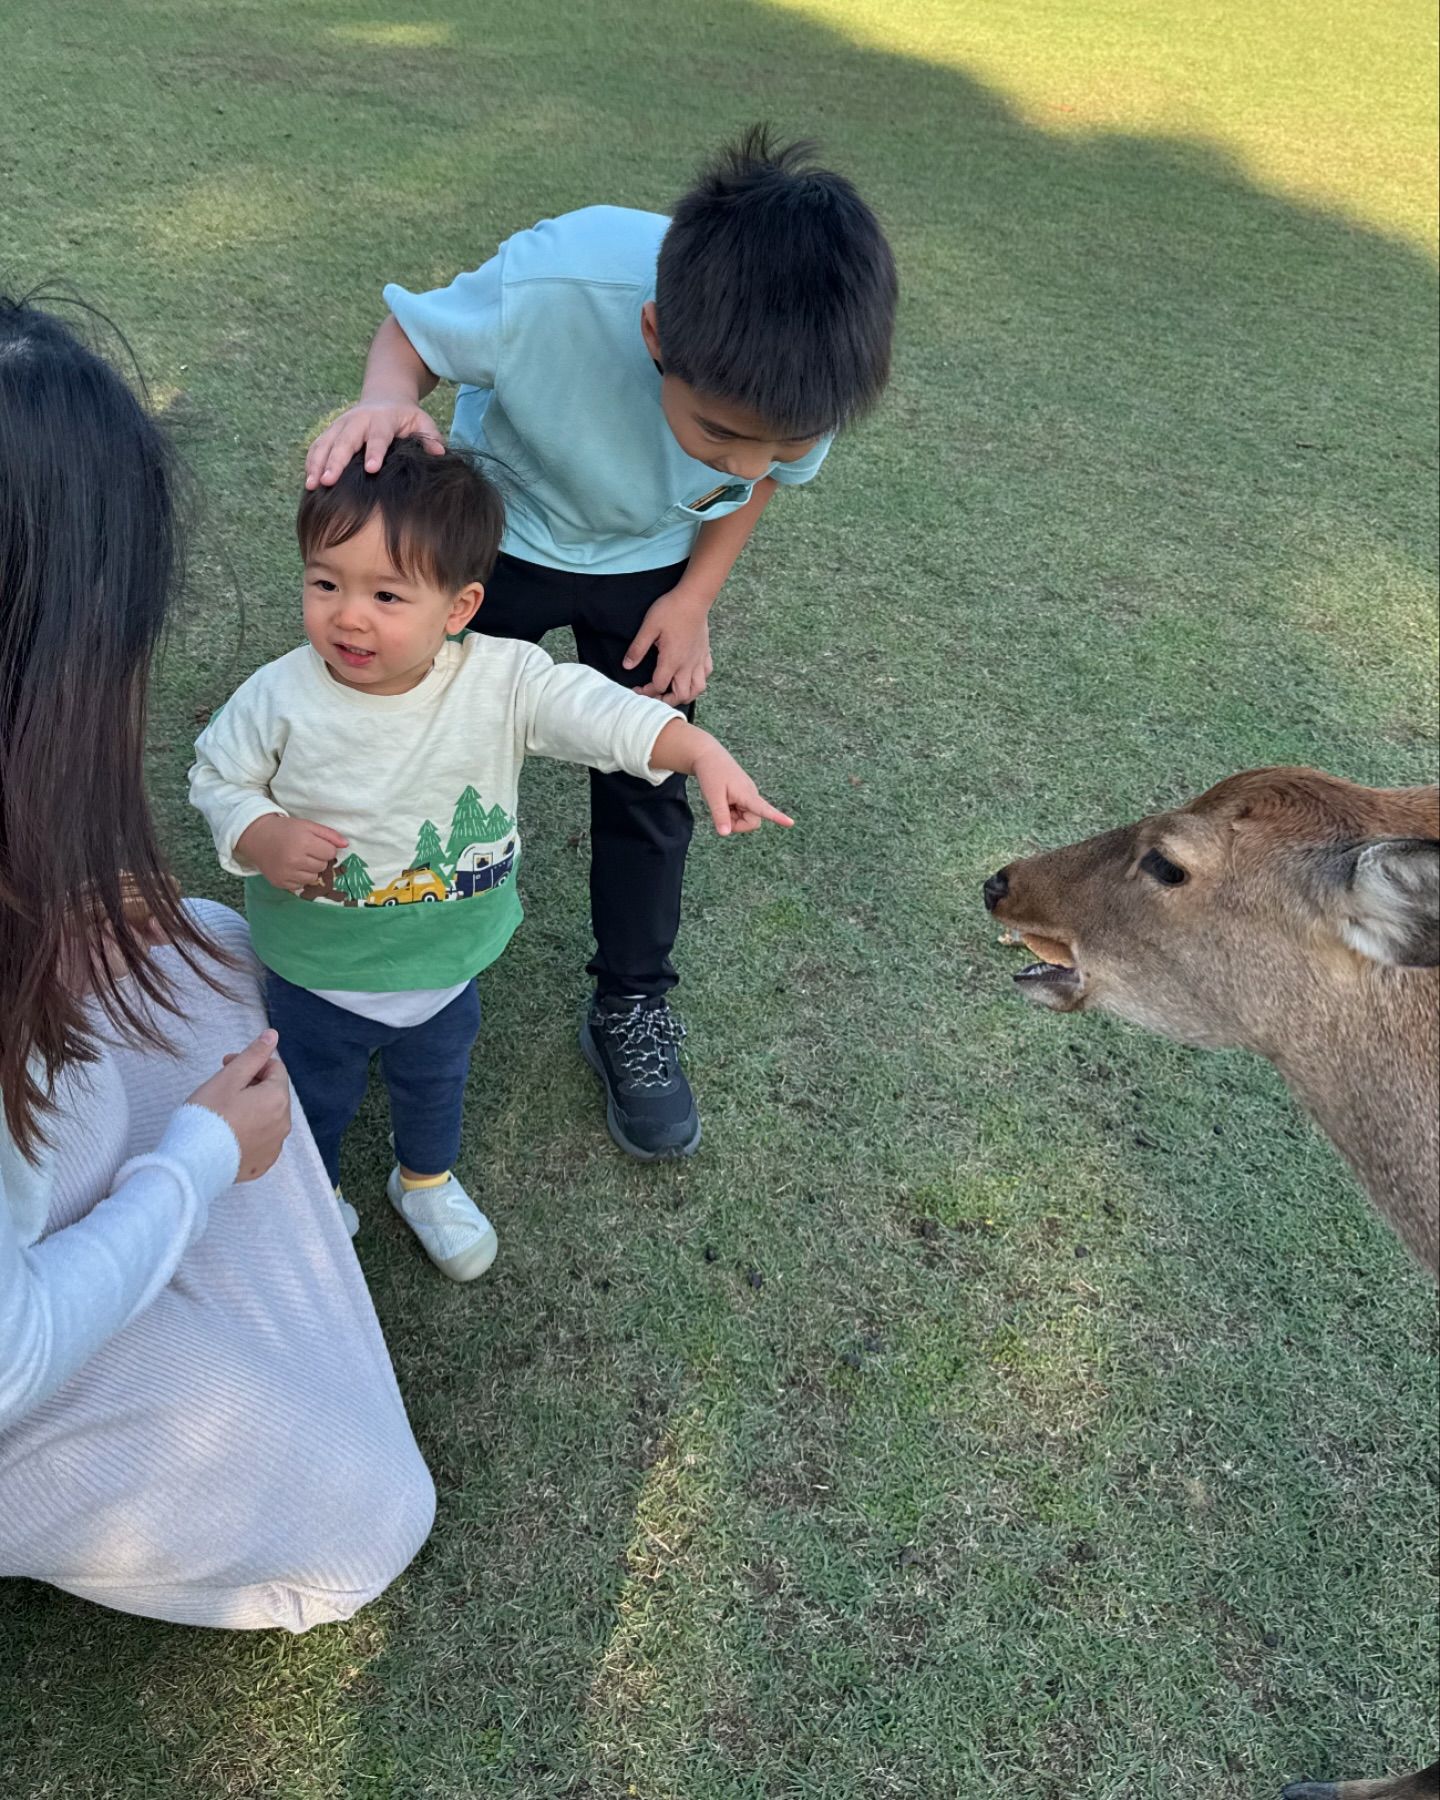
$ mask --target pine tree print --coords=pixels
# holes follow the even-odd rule
[[[484,816],[484,836],[481,841],[492,842],[501,840],[514,829],[514,819],[497,803]]]
[[[344,904],[352,906],[363,903],[372,892],[373,884],[367,868],[359,856],[350,854],[337,866],[335,878],[337,888],[344,897]]]
[[[444,852],[437,829],[433,822],[427,819],[423,822],[411,866],[415,868],[428,867],[443,877]]]
[[[486,816],[474,787],[467,786],[456,803],[446,853],[452,868],[458,861],[469,844],[486,842]]]

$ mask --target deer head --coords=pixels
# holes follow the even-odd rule
[[[1273,1057],[1302,1021],[1322,1020],[1382,969],[1388,978],[1440,962],[1440,789],[1373,790],[1307,769],[1273,768],[1236,774],[1185,806],[1007,866],[984,884],[985,905],[1041,958],[1015,976],[1027,996],[1060,1012],[1098,1006],[1178,1041],[1211,1048],[1241,1046]]]

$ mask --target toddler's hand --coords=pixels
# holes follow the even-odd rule
[[[446,445],[433,419],[414,401],[360,401],[348,409],[314,441],[306,457],[306,489],[333,485],[355,454],[363,448],[367,473],[377,473],[391,442],[399,436],[418,436],[430,453],[444,455]]]
[[[348,840],[328,827],[315,822],[272,813],[259,818],[242,833],[234,846],[237,861],[253,864],[272,886],[296,893],[318,881],[328,867],[335,862],[337,852],[348,847]]]
[[[794,825],[793,819],[776,809],[760,795],[752,779],[722,746],[716,744],[696,756],[692,771],[720,836],[754,831],[765,820],[787,827]]]

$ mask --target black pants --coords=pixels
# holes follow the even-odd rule
[[[663,995],[679,980],[669,959],[679,928],[684,867],[693,826],[684,777],[675,774],[658,787],[624,773],[604,774],[591,770],[591,893],[596,953],[587,966],[601,994]],[[572,627],[580,661],[629,689],[646,684],[655,670],[653,650],[635,669],[625,670],[622,660],[650,605],[678,583],[686,564],[619,575],[595,575],[551,569],[501,554],[473,628],[485,634],[537,642],[558,626]],[[683,711],[693,719],[693,705]]]

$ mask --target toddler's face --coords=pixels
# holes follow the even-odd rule
[[[340,683],[378,696],[408,692],[424,679],[447,636],[458,632],[469,622],[483,597],[483,587],[473,582],[453,596],[424,578],[396,570],[387,551],[383,524],[378,512],[348,541],[315,551],[304,568],[303,618],[307,638]]]

